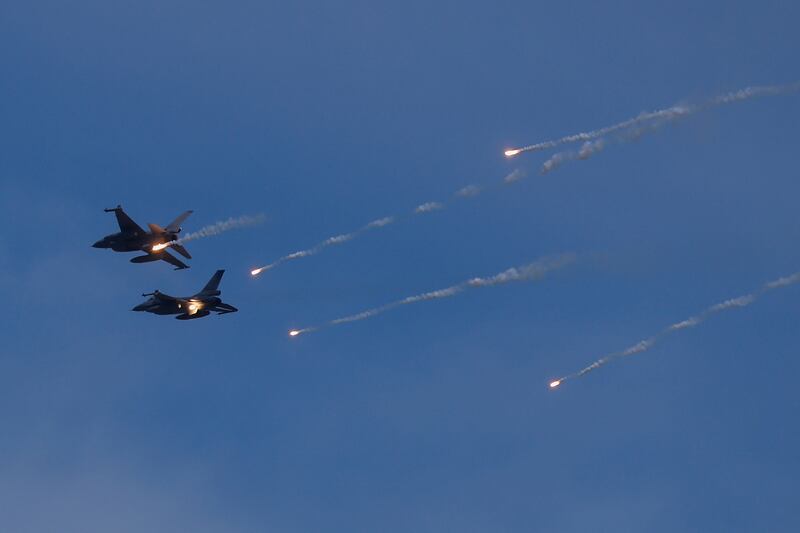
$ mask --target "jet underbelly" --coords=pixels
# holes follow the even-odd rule
[[[181,311],[177,306],[173,305],[163,305],[150,312],[159,315],[168,315],[180,313]]]
[[[208,310],[202,309],[192,314],[184,313],[174,317],[179,320],[190,320],[207,316],[211,313]]]

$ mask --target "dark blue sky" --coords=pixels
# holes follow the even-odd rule
[[[0,531],[288,532],[796,531],[800,436],[797,416],[798,288],[788,288],[666,340],[654,349],[550,393],[547,382],[723,300],[800,269],[796,157],[800,96],[780,96],[716,109],[541,177],[537,173],[546,153],[505,160],[501,150],[618,122],[637,113],[753,85],[798,80],[797,2],[399,2],[3,2],[0,7],[0,289],[6,301],[0,324]],[[184,209],[194,209],[187,231],[239,214],[265,213],[266,224],[190,243],[192,269],[175,273],[165,264],[131,265],[130,256],[89,248],[93,241],[114,230],[114,218],[101,210],[119,203],[140,223],[166,223]],[[475,291],[290,340],[285,332],[560,252],[576,252],[585,260],[542,281]],[[522,183],[398,224],[252,279],[248,269],[385,215],[407,212],[424,201],[445,200],[463,185],[494,183],[516,167],[530,171]],[[129,311],[152,288],[185,295],[200,288],[217,267],[228,269],[221,288],[240,313],[185,323]]]

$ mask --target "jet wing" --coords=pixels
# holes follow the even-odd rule
[[[130,218],[119,205],[118,207],[113,209],[114,213],[115,213],[120,230],[124,233],[141,234],[147,233],[143,229]]]
[[[183,301],[179,298],[175,297],[156,291],[153,295],[153,297],[161,302],[178,302]]]
[[[165,250],[158,253],[159,258],[175,266],[176,270],[189,268],[189,266],[182,262]]]
[[[213,310],[220,314],[232,313],[238,311],[238,309],[231,305],[221,302],[215,306],[212,310]]]

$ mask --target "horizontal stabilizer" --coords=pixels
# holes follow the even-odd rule
[[[231,305],[221,302],[215,306],[214,309],[217,313],[222,314],[237,312],[238,309]]]
[[[188,251],[187,251],[185,247],[179,244],[173,244],[172,243],[171,248],[180,254],[184,257],[188,259],[192,258]]]
[[[131,259],[130,262],[135,263],[143,263],[156,261],[162,258],[157,255],[148,254],[143,256],[138,256]]]
[[[161,259],[175,266],[177,270],[189,268],[187,265],[175,257],[165,250],[157,253],[151,254],[157,259]]]

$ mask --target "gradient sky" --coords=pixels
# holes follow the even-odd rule
[[[797,481],[800,476],[800,402],[796,391],[799,287],[788,288],[667,339],[645,355],[614,364],[551,393],[546,383],[714,304],[800,269],[797,163],[798,95],[760,99],[720,108],[543,176],[536,173],[546,153],[505,160],[501,150],[611,124],[643,112],[744,87],[798,80],[798,2],[421,2],[9,1],[0,4],[0,286],[5,302],[0,329],[0,531],[19,532],[460,532],[798,532]],[[266,224],[190,243],[192,269],[174,273],[167,264],[130,265],[131,256],[89,247],[115,228],[114,218],[101,210],[121,203],[138,223],[166,223],[187,208],[196,212],[184,225],[186,232],[234,215],[265,213]],[[561,252],[575,252],[584,259],[541,282],[509,285],[400,309],[376,318],[289,340],[287,331]],[[425,201],[443,201],[465,184],[492,184],[517,167],[530,172],[526,181],[398,224],[252,279],[248,269],[383,216],[402,213]],[[226,268],[222,294],[240,313],[187,322],[129,311],[153,288],[184,295],[199,290],[216,268]]]

